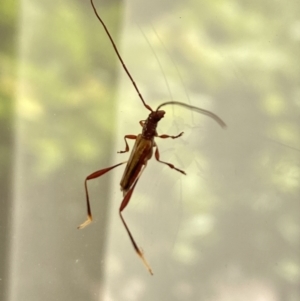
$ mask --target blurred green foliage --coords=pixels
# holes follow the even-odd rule
[[[55,217],[65,219],[65,211],[78,218],[78,224],[85,218],[84,177],[96,168],[94,163],[106,165],[111,153],[107,152],[112,142],[112,133],[114,129],[114,110],[115,86],[117,81],[116,60],[105,37],[103,44],[96,30],[97,20],[89,18],[93,14],[88,1],[25,1],[21,3],[3,0],[0,6],[0,157],[1,168],[0,175],[1,199],[0,238],[1,242],[0,279],[0,299],[5,300],[9,284],[9,277],[12,266],[11,248],[14,235],[10,232],[13,224],[17,222],[11,212],[13,206],[26,207],[26,200],[34,201],[37,191],[41,191],[39,206],[34,208],[28,206],[32,220],[40,223],[37,229],[43,229],[41,221],[49,221],[47,228],[53,223],[54,236],[59,226],[57,221],[51,220],[51,210],[47,206],[53,203],[53,209],[59,213]],[[109,1],[101,9],[104,16],[109,20],[111,31],[117,37],[120,19],[120,1]],[[107,207],[105,200],[100,205],[104,216],[100,223],[105,230],[105,214]],[[102,271],[92,263],[90,273],[98,277]],[[67,278],[68,270],[60,264],[60,276]],[[76,223],[68,227],[80,237],[76,229]],[[64,259],[70,257],[70,253],[64,256],[64,251],[60,249],[59,254]],[[95,252],[100,253],[104,247],[103,240],[99,248],[95,248]],[[43,290],[43,285],[37,285],[36,293]],[[104,181],[100,190],[108,191]],[[44,243],[51,245],[52,241],[49,236]],[[103,235],[93,241],[99,246],[99,239],[103,239]],[[11,280],[11,284],[18,281],[17,277]],[[34,281],[34,276],[27,279]],[[30,284],[25,290],[30,291]],[[17,291],[23,290],[19,285]],[[14,188],[14,199],[11,192]],[[28,219],[25,224],[31,225]],[[68,284],[72,286],[72,278]]]
[[[0,6],[0,167],[0,206],[1,210],[0,219],[0,280],[0,299],[4,300],[7,290],[8,281],[7,277],[8,269],[8,265],[9,247],[10,229],[6,226],[9,222],[10,214],[12,191],[12,179],[13,175],[12,170],[13,162],[14,126],[14,117],[13,113],[14,109],[17,83],[16,84],[17,48],[17,32],[18,18],[17,1],[11,1],[3,0]]]

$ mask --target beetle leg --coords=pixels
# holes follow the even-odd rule
[[[137,245],[123,217],[122,212],[126,207],[128,204],[130,200],[135,187],[145,167],[144,167],[140,173],[136,180],[132,186],[128,191],[123,200],[119,209],[119,214],[125,228],[133,246],[136,252],[141,259],[151,275],[153,275],[152,269],[146,260],[143,254],[143,253]]]
[[[77,227],[79,229],[81,229],[85,227],[89,224],[91,223],[92,219],[91,207],[90,204],[88,190],[87,185],[87,181],[93,179],[95,179],[103,175],[108,172],[114,168],[126,163],[128,161],[126,161],[107,168],[102,169],[95,172],[86,177],[85,182],[85,191],[86,195],[87,211],[87,220]]]
[[[166,138],[170,138],[174,139],[178,138],[182,136],[184,132],[181,132],[181,133],[175,136],[166,135],[166,134],[161,135],[157,135],[156,137],[165,139]]]
[[[124,138],[126,146],[124,151],[118,151],[118,153],[124,153],[129,151],[129,147],[128,143],[126,139],[132,139],[134,140],[138,137],[135,135],[125,135]]]
[[[158,148],[156,144],[155,143],[156,148],[155,155],[156,160],[161,163],[168,165],[170,168],[174,169],[183,174],[186,175],[186,173],[184,171],[177,168],[172,164],[170,163],[165,162],[160,160],[160,156]]]

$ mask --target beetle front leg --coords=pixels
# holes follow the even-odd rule
[[[166,135],[166,134],[161,135],[157,135],[156,137],[164,139],[169,138],[175,139],[181,137],[182,136],[184,132],[181,132],[181,133],[175,136]]]
[[[126,139],[129,139],[136,140],[137,136],[135,135],[127,135],[125,136],[124,137],[125,143],[126,147],[125,145],[125,150],[123,151],[119,151],[118,154],[128,153],[127,152],[129,151],[129,147],[128,143]],[[142,120],[139,122],[142,127],[144,126],[145,120]]]
[[[126,139],[129,139],[136,140],[137,136],[135,135],[126,135],[125,134],[124,139],[126,146],[124,151],[118,151],[118,153],[124,153],[129,151],[129,147],[128,143]]]

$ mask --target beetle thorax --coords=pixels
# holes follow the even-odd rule
[[[161,110],[157,111],[154,111],[150,113],[148,117],[143,126],[142,136],[146,139],[153,139],[156,134],[156,130],[158,122],[164,117],[165,111]]]

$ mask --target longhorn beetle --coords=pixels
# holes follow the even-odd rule
[[[138,181],[147,165],[148,160],[152,157],[154,147],[156,152],[154,153],[156,160],[185,175],[184,171],[177,168],[172,164],[167,162],[161,161],[159,151],[156,142],[154,141],[154,137],[166,139],[167,138],[175,139],[182,136],[183,132],[175,136],[165,135],[167,134],[159,135],[156,130],[158,122],[164,117],[165,113],[161,108],[168,105],[177,105],[208,116],[215,120],[221,127],[225,128],[226,125],[221,118],[209,111],[183,103],[175,101],[170,101],[162,103],[156,110],[153,110],[144,100],[136,84],[123,61],[115,44],[105,24],[99,15],[93,2],[93,0],[90,0],[93,9],[96,16],[102,25],[110,41],[119,60],[128,76],[144,106],[150,111],[148,118],[139,122],[142,127],[142,133],[138,135],[124,135],[125,146],[125,150],[117,153],[124,153],[129,151],[129,147],[127,139],[131,139],[135,141],[129,160],[104,169],[98,170],[87,176],[84,183],[85,189],[87,209],[87,220],[78,227],[80,230],[92,222],[92,216],[87,185],[87,181],[98,178],[116,167],[127,163],[125,170],[120,183],[121,189],[123,193],[123,199],[119,211],[119,215],[136,252],[152,276],[153,273],[141,250],[137,245],[122,215],[122,211],[126,208],[131,198],[133,192]]]

